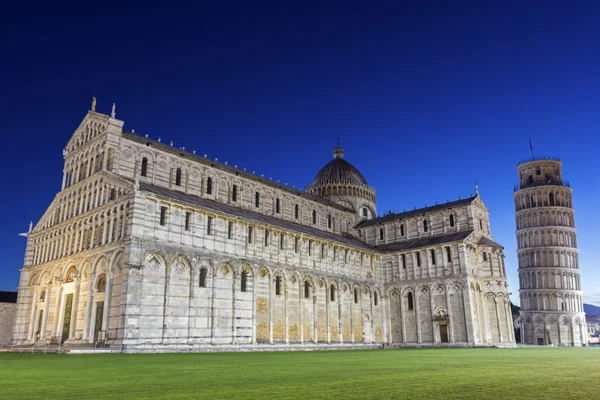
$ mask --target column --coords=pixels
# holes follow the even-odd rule
[[[210,343],[214,345],[215,335],[215,312],[214,310],[215,306],[216,284],[217,270],[209,268],[211,272],[211,282],[212,286],[211,291],[212,292],[210,300],[210,314],[211,336]]]
[[[108,234],[108,243],[111,243],[113,238],[114,220],[114,214],[113,216],[111,212],[110,226]]]
[[[495,308],[497,324],[497,327],[499,335],[499,339],[502,344],[504,341],[501,326],[499,314],[498,305],[498,297],[494,298]]]
[[[88,286],[88,290],[86,298],[86,303],[84,324],[84,328],[83,332],[82,341],[88,341],[90,344],[89,338],[89,334],[91,319],[92,295],[94,289],[93,285],[95,280],[95,275],[96,274],[92,273],[89,278]]]
[[[562,343],[561,331],[560,316],[557,321],[558,337],[558,345],[559,347]]]
[[[303,318],[303,312],[302,314],[304,296],[303,289],[303,281],[299,279],[299,303],[298,301],[299,307],[299,316],[300,338],[300,343],[304,345],[304,339]]]
[[[39,294],[38,292],[40,288],[36,288],[35,290],[30,289],[29,292],[32,293],[32,297],[30,297],[31,309],[29,319],[29,327],[27,337],[28,341],[34,339],[35,335],[34,329],[36,310],[36,306]]]
[[[274,293],[273,295],[274,287],[273,280],[276,279],[276,276],[271,276],[269,280],[269,343],[273,345],[273,305]]]
[[[66,170],[63,170],[63,176],[62,180],[61,191],[65,189],[66,183]]]
[[[316,344],[318,343],[318,339],[317,320],[317,303],[316,286],[318,286],[317,282],[314,287],[313,293],[313,314],[312,318],[313,332],[313,338],[314,338],[313,342]]]
[[[351,334],[351,343],[354,344],[355,342],[354,322],[353,321],[354,317],[353,314],[354,302],[352,296],[353,298],[353,290],[354,289],[350,288],[350,297],[351,295],[350,304],[350,314]]]
[[[343,312],[342,308],[343,306],[342,289],[342,285],[340,284],[337,292],[338,310],[338,325],[339,341],[341,345],[343,342],[343,334],[342,330],[343,330],[342,318]]]
[[[288,283],[286,279],[286,282],[284,286],[284,297],[285,311],[284,309],[285,315],[285,343],[289,345],[289,321],[288,300]]]
[[[433,294],[432,290],[429,290],[430,304],[430,310],[432,323],[431,325],[432,329],[432,333],[433,343],[437,342],[437,338],[435,326],[433,319],[434,315],[434,305]]]
[[[252,318],[252,344],[256,346],[256,301],[257,285],[258,277],[257,270],[253,270],[253,297]]]
[[[237,274],[237,270],[233,268],[232,277],[232,344],[236,345],[236,332],[237,328],[236,319],[236,290]]]
[[[62,286],[62,281],[59,281],[59,286],[57,292],[57,297],[56,308],[54,316],[54,320],[53,335],[54,337],[58,336],[60,327],[60,319],[59,317],[61,312],[62,298],[63,287]]]
[[[512,312],[510,308],[510,301],[506,301],[505,304],[505,311],[507,327],[508,335],[509,335],[508,340],[509,341],[513,343],[515,342],[514,333],[514,327],[512,321]]]
[[[330,324],[329,317],[330,297],[330,287],[327,283],[325,289],[325,295],[326,315],[326,326],[327,338],[327,342],[329,345],[331,341],[330,334]]]
[[[68,340],[71,341],[74,339],[76,328],[77,323],[78,307],[80,288],[81,276],[80,278],[81,273],[74,278],[75,289],[74,293],[74,297],[72,307],[69,336]]]
[[[89,249],[91,249],[94,247],[95,231],[96,225],[94,219],[92,222],[92,228],[90,242]]]
[[[465,320],[465,328],[467,343],[476,343],[475,336],[475,326],[473,323],[473,311],[471,306],[472,302],[470,301],[471,295],[471,291],[468,285],[468,280],[467,283],[467,287],[462,289],[461,294],[463,299],[463,303]],[[465,291],[467,292],[467,296],[465,296]]]
[[[446,301],[448,313],[448,321],[449,339],[450,343],[454,343],[453,321],[453,314],[452,314],[450,298],[449,292],[449,288],[446,288],[445,295],[446,293]]]
[[[51,281],[46,290],[46,295],[43,314],[42,321],[42,325],[40,331],[40,339],[44,340],[46,336],[46,330],[48,317],[49,313],[49,309],[50,301],[52,293],[52,281]]]
[[[113,271],[109,271],[107,274],[107,278],[105,296],[103,315],[103,321],[102,326],[105,332],[105,336],[104,339],[109,340],[110,307],[112,291],[112,285]]]
[[[406,321],[403,296],[400,292],[399,296],[400,296],[399,302],[400,302],[401,323],[401,341],[402,343],[406,343]]]
[[[103,219],[102,238],[100,245],[102,245],[106,244],[107,232],[107,219],[106,214]]]
[[[415,313],[416,317],[417,335],[417,343],[421,343],[422,342],[421,337],[420,318],[418,293],[417,295],[418,290],[417,290],[414,297],[415,299]]]

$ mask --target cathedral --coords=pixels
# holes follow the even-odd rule
[[[29,229],[24,263],[21,273],[12,343],[24,345],[104,346],[128,352],[377,347],[472,346],[514,346],[515,340],[502,246],[492,237],[487,209],[479,194],[466,198],[378,216],[375,187],[347,160],[339,143],[333,152],[333,159],[319,170],[312,183],[302,191],[230,164],[124,130],[124,121],[117,119],[114,106],[109,116],[95,111],[95,101],[63,150],[64,164],[62,186],[39,221]]]

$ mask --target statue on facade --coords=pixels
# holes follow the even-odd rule
[[[96,109],[96,99],[94,96],[92,100],[91,111],[94,111],[95,113]]]

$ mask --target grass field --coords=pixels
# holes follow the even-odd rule
[[[201,398],[218,399],[226,398],[237,399],[397,399],[408,398],[416,400],[426,398],[463,399],[491,398],[496,399],[597,399],[600,392],[600,348],[522,349],[434,349],[250,353],[99,355],[44,355],[0,353],[0,399],[197,399]]]

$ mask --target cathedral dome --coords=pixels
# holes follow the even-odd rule
[[[339,183],[360,184],[367,185],[367,182],[363,175],[350,163],[343,159],[344,152],[339,143],[333,151],[334,159],[323,167],[318,173],[314,179],[311,185],[318,185],[324,183]]]

